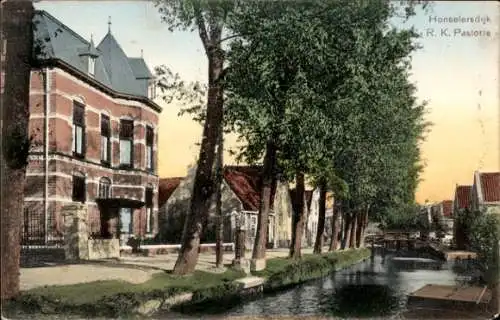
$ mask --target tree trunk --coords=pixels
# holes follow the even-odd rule
[[[343,236],[341,249],[343,250],[350,247],[350,243],[351,235],[350,237],[351,231],[351,222],[352,218],[349,212],[344,211],[343,215],[344,217]]]
[[[360,233],[361,235],[359,246],[360,247],[365,247],[365,231],[368,224],[369,211],[370,207],[369,204],[362,216],[362,220],[361,229]]]
[[[306,214],[304,206],[305,182],[304,174],[301,172],[297,172],[296,177],[296,197],[297,209],[298,210],[294,211],[295,219],[293,220],[292,235],[292,243],[290,249],[289,257],[295,259],[301,258],[301,252],[302,238],[304,227],[304,222]]]
[[[181,248],[174,268],[173,273],[179,275],[188,274],[193,272],[197,263],[199,252],[200,236],[202,232],[204,223],[206,222],[212,198],[214,184],[213,169],[215,154],[215,148],[219,134],[219,128],[222,124],[223,116],[223,86],[220,77],[223,70],[224,59],[220,52],[215,48],[211,51],[207,50],[208,62],[208,84],[209,84],[206,116],[198,161],[189,211],[186,217],[181,244]]]
[[[222,211],[222,200],[221,198],[223,178],[223,126],[221,125],[219,129],[218,145],[217,150],[216,173],[216,192],[215,196],[216,202],[216,215],[217,219],[216,230],[216,267],[219,268],[223,267],[223,258],[224,252],[223,248],[224,232],[224,223]]]
[[[34,11],[32,1],[6,1],[1,4],[2,39],[6,40],[5,60],[1,59],[1,72],[5,77],[3,82],[0,78],[0,83],[5,84],[4,91],[1,95],[2,113],[1,132],[2,136],[1,155],[2,180],[1,197],[2,201],[0,230],[1,236],[1,301],[12,298],[19,294],[20,233],[23,210],[25,180],[30,140],[28,129],[29,117],[29,101],[30,79],[33,38],[33,26],[32,22]]]
[[[333,209],[334,210],[332,220],[332,237],[330,241],[330,244],[329,251],[333,251],[337,250],[338,244],[338,238],[341,225],[339,219],[339,211],[335,205]]]
[[[355,248],[356,246],[356,234],[358,215],[355,211],[351,220],[350,227],[350,240],[349,244],[350,244],[348,248]]]
[[[363,215],[357,219],[356,224],[356,232],[355,247],[358,248],[360,247],[361,243],[362,234],[363,224]]]
[[[252,259],[264,259],[266,254],[268,225],[272,190],[274,179],[274,175],[276,163],[276,147],[271,138],[266,145],[266,151],[264,159],[262,177],[262,182],[261,197],[259,211],[256,234],[252,256]]]
[[[322,250],[323,244],[325,224],[326,206],[326,184],[323,180],[320,185],[319,209],[317,231],[314,248],[314,253],[321,254]]]

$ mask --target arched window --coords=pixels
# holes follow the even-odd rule
[[[110,198],[111,196],[111,181],[109,178],[103,177],[99,180],[99,193],[98,191],[99,198]]]

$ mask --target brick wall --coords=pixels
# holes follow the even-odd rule
[[[50,69],[49,104],[50,108],[49,121],[49,206],[55,221],[55,227],[60,228],[62,224],[60,213],[62,206],[72,201],[72,176],[76,171],[86,175],[87,189],[87,203],[89,207],[89,217],[93,232],[100,230],[100,221],[99,210],[95,200],[98,195],[98,183],[101,178],[106,177],[112,181],[112,197],[123,197],[145,201],[145,187],[149,185],[153,186],[153,218],[155,222],[154,234],[157,230],[157,199],[158,177],[146,171],[145,142],[145,125],[153,126],[155,133],[155,144],[153,148],[153,160],[157,155],[157,141],[158,113],[142,103],[120,99],[115,99],[77,79],[59,69]],[[30,123],[30,131],[34,133],[35,143],[32,149],[28,167],[26,192],[27,202],[33,210],[44,210],[44,160],[43,156],[44,134],[44,113],[45,107],[44,84],[41,71],[33,70],[31,80],[30,107],[31,116]],[[118,167],[120,158],[119,143],[119,124],[121,118],[134,119],[134,170],[123,170]],[[86,153],[84,159],[77,159],[72,157],[73,129],[73,104],[75,100],[85,105]],[[112,162],[110,168],[101,165],[100,156],[100,129],[101,113],[109,116],[111,124],[111,148]],[[146,208],[134,210],[134,233],[143,233],[146,228]],[[116,225],[118,221],[112,221],[112,225]]]

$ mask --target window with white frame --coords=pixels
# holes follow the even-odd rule
[[[154,224],[153,215],[153,188],[148,186],[145,190],[145,197],[146,217],[146,233],[152,233],[154,228],[153,229]]]
[[[133,140],[134,136],[133,132],[134,128],[134,124],[133,120],[128,120],[122,119],[120,122],[120,166],[125,167],[133,167]]]
[[[90,75],[94,76],[95,74],[95,57],[89,57],[88,60],[88,71]]]
[[[108,178],[104,177],[99,180],[99,193],[98,191],[99,198],[110,198],[111,196],[111,180]]]
[[[111,162],[111,129],[110,120],[109,116],[102,114],[101,115],[101,163],[102,163],[109,166]]]
[[[153,155],[154,133],[154,129],[152,127],[148,126],[146,128],[146,169],[151,172],[155,171],[154,170]]]
[[[74,101],[73,104],[73,144],[72,148],[74,156],[78,157],[83,158],[85,154],[85,110],[84,105],[78,102]]]
[[[256,235],[257,221],[257,217],[254,215],[252,215],[250,221],[250,236],[254,237]]]
[[[156,97],[156,84],[154,80],[150,80],[148,83],[149,99],[155,99]]]
[[[132,214],[133,212],[131,208],[120,208],[120,232],[123,234],[132,234],[133,232],[133,216]]]

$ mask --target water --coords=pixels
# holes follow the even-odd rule
[[[199,308],[190,308],[190,310],[182,310],[182,314],[173,314],[174,318],[186,317],[187,315],[196,316],[204,315],[231,316],[249,316],[292,315],[299,316],[316,315],[347,317],[386,317],[399,313],[405,309],[408,294],[428,284],[457,285],[460,274],[462,280],[464,274],[469,272],[468,268],[461,268],[453,267],[447,263],[427,258],[396,257],[392,255],[388,255],[384,258],[378,254],[372,259],[326,277],[300,285],[288,290],[262,296],[233,305],[206,305]]]

